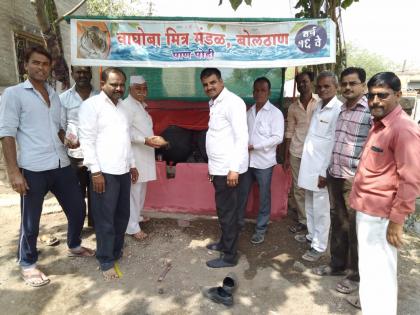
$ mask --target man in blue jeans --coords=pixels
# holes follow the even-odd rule
[[[271,209],[271,182],[273,167],[277,164],[276,157],[276,147],[283,141],[284,127],[284,120],[282,112],[269,101],[271,86],[270,82],[266,77],[261,77],[254,80],[253,91],[253,96],[256,103],[247,111],[247,118],[249,138],[249,167],[242,180],[239,184],[239,205],[240,209],[239,220],[240,229],[244,227],[244,219],[248,196],[254,180],[258,183],[260,198],[259,211],[255,231],[251,239],[251,244],[259,244],[263,242],[268,225]]]
[[[59,137],[61,104],[58,95],[46,82],[50,74],[52,61],[51,55],[41,46],[29,48],[25,56],[25,68],[29,78],[24,82],[6,89],[1,100],[0,111],[0,134],[9,180],[13,189],[21,195],[21,227],[19,239],[18,260],[21,270],[21,274],[26,284],[35,287],[43,286],[50,282],[49,278],[37,268],[38,253],[36,247],[43,202],[46,194],[50,191],[54,194],[64,211],[68,221],[67,244],[69,248],[69,256],[76,256],[85,257],[94,255],[94,251],[81,246],[81,235],[85,214],[82,195],[78,186],[76,176],[72,170],[64,146]],[[17,156],[16,141],[19,147],[19,156]]]

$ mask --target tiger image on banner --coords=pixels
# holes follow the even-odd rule
[[[77,22],[77,58],[94,59],[106,59],[109,53],[110,47],[110,34],[107,27],[104,22],[89,21],[91,22]]]

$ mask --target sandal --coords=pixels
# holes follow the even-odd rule
[[[350,294],[356,291],[359,287],[359,283],[355,281],[350,280],[346,278],[344,278],[344,279],[337,283],[336,288],[337,291],[344,294]]]
[[[95,251],[93,250],[82,246],[81,248],[76,251],[69,249],[67,256],[70,257],[91,257],[95,256]]]
[[[59,244],[60,242],[54,235],[50,234],[46,234],[39,237],[39,241],[47,246],[54,246]]]
[[[338,276],[345,275],[345,271],[343,270],[336,270],[331,267],[332,266],[326,265],[322,265],[317,267],[316,267],[311,270],[312,273],[319,276]]]
[[[346,301],[354,307],[358,309],[362,309],[361,308],[360,300],[358,295],[354,295],[356,296],[348,296],[346,299]]]
[[[21,272],[21,276],[24,281],[26,285],[33,287],[40,287],[50,283],[50,279],[43,273],[38,269],[34,268],[35,269],[23,270]]]
[[[299,223],[298,224],[290,226],[288,226],[288,228],[291,233],[295,233],[302,232],[307,230],[307,226],[305,224]]]

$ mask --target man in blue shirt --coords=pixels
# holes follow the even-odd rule
[[[21,195],[21,227],[19,240],[18,261],[21,268],[21,274],[26,284],[35,287],[42,286],[50,282],[49,278],[36,267],[38,255],[36,246],[44,197],[50,191],[54,194],[65,212],[68,222],[67,244],[69,248],[68,256],[94,256],[94,251],[81,246],[81,232],[85,216],[82,196],[77,184],[77,179],[70,166],[65,147],[59,138],[61,106],[59,98],[55,92],[46,82],[50,73],[52,60],[51,55],[42,47],[36,46],[29,49],[25,56],[25,67],[29,79],[20,84],[6,89],[2,96],[0,108],[0,137],[7,168],[9,180],[13,189]],[[19,154],[17,157],[16,140],[19,147]]]

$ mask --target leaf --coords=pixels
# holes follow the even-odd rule
[[[219,2],[219,6],[221,6],[223,2],[223,0],[220,0]]]
[[[245,3],[250,6],[251,6],[252,2],[252,0],[245,0]]]
[[[231,4],[231,7],[236,11],[239,6],[242,2],[244,0],[229,0]]]
[[[341,7],[344,9],[348,8],[353,2],[353,0],[343,0],[341,4]]]

